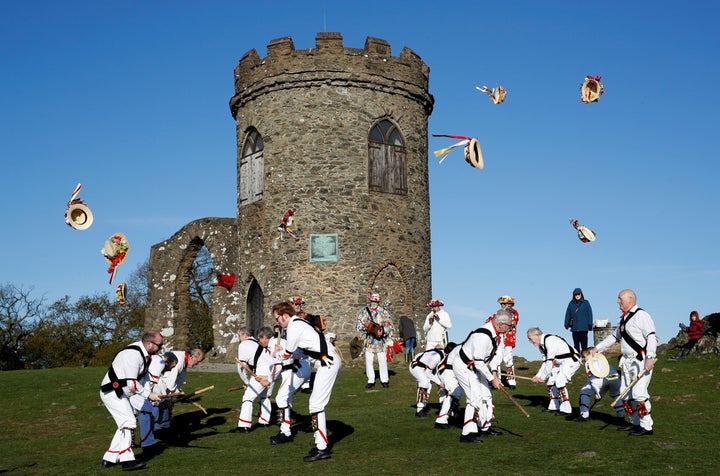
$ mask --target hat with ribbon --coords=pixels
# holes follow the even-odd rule
[[[84,230],[88,228],[92,225],[94,217],[91,211],[87,205],[83,200],[76,198],[82,188],[82,184],[79,183],[72,194],[70,199],[67,203],[67,209],[64,216],[67,225],[78,230]]]

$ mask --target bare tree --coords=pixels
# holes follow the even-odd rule
[[[213,328],[211,308],[212,300],[212,295],[214,291],[213,280],[214,276],[213,261],[208,249],[204,245],[199,251],[190,270],[189,282],[190,304],[188,341],[191,345],[207,351],[213,347]]]
[[[24,343],[33,332],[36,327],[43,320],[43,312],[44,298],[31,298],[32,288],[26,289],[9,283],[0,285],[0,370],[7,370],[23,368],[22,348]]]

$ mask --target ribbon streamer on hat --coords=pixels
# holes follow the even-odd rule
[[[457,139],[462,139],[461,141],[454,144],[448,147],[434,151],[434,155],[437,157],[442,156],[439,161],[440,165],[442,163],[449,153],[449,152],[458,147],[462,146],[466,146],[471,142],[472,138],[464,136],[452,135],[437,134],[433,134],[433,137],[445,137]]]

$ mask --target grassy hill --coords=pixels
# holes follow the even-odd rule
[[[290,475],[305,474],[510,474],[533,475],[558,474],[716,474],[720,461],[718,451],[719,369],[720,357],[716,355],[694,355],[681,361],[659,360],[650,386],[656,435],[648,437],[630,437],[624,432],[616,431],[607,397],[594,406],[589,423],[576,423],[540,411],[546,405],[545,386],[521,380],[512,395],[531,415],[527,419],[501,392],[494,392],[494,402],[502,436],[485,439],[482,445],[459,444],[460,429],[434,430],[432,418],[414,418],[415,383],[400,358],[391,363],[391,387],[365,391],[364,365],[358,360],[345,366],[335,387],[327,415],[334,456],[329,460],[306,464],[301,459],[313,445],[307,409],[308,394],[297,394],[294,409],[298,414],[295,430],[298,434],[293,443],[272,447],[268,441],[278,428],[258,429],[249,434],[228,433],[236,424],[242,393],[226,391],[240,382],[236,373],[191,372],[186,391],[214,384],[215,389],[197,398],[208,414],[189,404],[176,404],[175,429],[180,432],[166,450],[149,461],[147,472],[158,474],[228,475],[245,473]],[[114,474],[119,468],[102,469],[99,463],[114,431],[114,422],[99,400],[98,387],[106,368],[64,369],[0,372],[0,473],[37,475]],[[570,387],[572,405],[577,408],[578,391],[586,379],[578,372]],[[531,376],[540,363],[519,360],[517,374]],[[437,407],[437,396],[434,390],[430,399],[433,418]]]

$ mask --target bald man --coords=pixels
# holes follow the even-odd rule
[[[609,348],[618,341],[621,345],[621,353],[620,364],[622,372],[621,392],[625,390],[629,384],[639,377],[638,381],[625,396],[623,403],[625,411],[630,419],[630,425],[619,427],[618,431],[627,431],[632,436],[648,436],[653,434],[653,420],[651,416],[651,404],[648,389],[656,359],[657,341],[654,322],[650,315],[636,304],[637,298],[635,292],[629,289],[623,289],[618,296],[618,304],[622,313],[619,324],[615,332],[596,345],[597,351],[601,352]]]
[[[136,460],[132,448],[133,436],[136,426],[136,418],[129,398],[136,393],[153,402],[160,402],[160,396],[147,386],[142,385],[140,381],[148,371],[152,356],[157,354],[161,351],[163,344],[163,337],[157,330],[149,330],[143,334],[141,340],[126,347],[116,354],[101,383],[100,392],[100,397],[104,405],[115,421],[117,428],[111,442],[102,459],[102,467],[121,465],[123,470],[128,471],[143,469],[147,463],[143,461]]]

